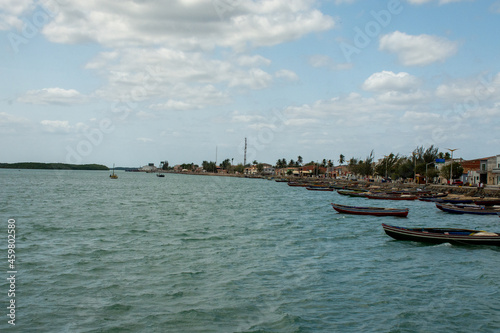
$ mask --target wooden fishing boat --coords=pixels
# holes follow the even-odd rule
[[[469,204],[473,203],[473,200],[471,199],[453,198],[447,198],[445,199],[439,198],[434,201],[440,203],[459,204]]]
[[[409,209],[407,208],[398,209],[396,208],[388,208],[370,207],[366,207],[348,206],[331,203],[332,206],[337,212],[342,213],[360,215],[388,216],[392,216],[405,217],[408,215]]]
[[[441,210],[445,212],[459,214],[464,214],[487,215],[496,215],[500,212],[500,208],[489,207],[476,205],[477,206],[467,205],[461,206],[457,205],[436,203],[436,207]]]
[[[333,188],[325,187],[321,187],[315,186],[317,187],[306,187],[307,190],[318,191],[331,191],[335,190]]]
[[[342,190],[337,190],[338,195],[339,194],[348,196],[353,197],[365,197],[367,193],[368,192],[360,191]]]
[[[381,224],[386,234],[395,239],[439,244],[444,243],[449,243],[457,245],[489,245],[500,246],[500,234],[485,231],[465,229],[447,228],[408,228]]]
[[[396,194],[367,194],[366,197],[370,199],[374,199],[393,200],[414,200],[418,199],[418,197],[414,195]]]
[[[473,203],[477,205],[489,206],[500,205],[500,199],[491,198],[491,199],[486,198],[483,198],[479,199],[473,199]]]
[[[442,198],[448,196],[448,194],[446,193],[442,193],[432,194],[433,193],[429,194],[419,195],[419,200],[422,201],[437,201],[432,199],[435,199]]]
[[[294,182],[287,182],[288,186],[297,187],[309,187],[309,184],[308,183]]]

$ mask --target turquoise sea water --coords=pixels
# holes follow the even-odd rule
[[[334,192],[316,192],[265,180],[167,174],[163,179],[151,174],[118,172],[119,180],[110,180],[106,171],[0,170],[1,220],[1,240],[0,288],[1,302],[0,331],[39,332],[439,332],[500,332],[500,249],[492,247],[466,247],[447,245],[427,245],[393,240],[382,231],[381,223],[405,226],[442,226],[476,228],[500,232],[500,219],[495,216],[452,215],[439,211],[432,203],[387,201],[343,197]],[[8,325],[7,219],[16,220],[16,326]],[[410,208],[409,218],[356,216],[337,214],[330,205],[331,201],[343,204]]]

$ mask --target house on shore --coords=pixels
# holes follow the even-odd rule
[[[462,166],[464,169],[464,173],[466,173],[466,181],[472,185],[477,185],[481,183],[487,185],[500,185],[500,154],[495,156],[462,162]]]

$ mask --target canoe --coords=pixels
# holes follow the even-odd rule
[[[385,194],[367,194],[366,197],[370,199],[375,199],[394,200],[414,200],[418,199],[418,197],[413,195],[403,195]]]
[[[288,186],[297,187],[308,187],[311,185],[307,183],[293,182],[287,182]]]
[[[491,245],[500,246],[500,234],[485,231],[465,229],[447,228],[408,228],[381,224],[386,234],[395,239],[439,244],[444,243],[449,243],[457,245]]]
[[[335,190],[333,188],[325,187],[306,187],[307,190],[320,191],[331,191]]]
[[[343,195],[345,195],[353,197],[365,197],[367,193],[367,192],[362,191],[358,191],[342,190],[337,190],[337,193]]]
[[[462,206],[450,204],[446,204],[436,203],[436,207],[441,210],[445,212],[459,214],[465,214],[488,215],[496,215],[500,213],[500,209],[496,208],[492,208],[484,206],[472,206],[470,205]]]
[[[490,199],[484,198],[482,199],[473,199],[473,203],[477,205],[490,206],[496,205],[500,205],[500,199]]]
[[[419,200],[422,201],[436,201],[436,199],[441,198],[448,196],[448,194],[446,193],[438,193],[436,194],[429,194],[419,195]]]
[[[435,202],[443,203],[456,204],[468,204],[473,203],[473,200],[471,199],[450,198],[444,199],[438,198]]]
[[[331,203],[332,207],[338,212],[341,213],[361,215],[387,216],[392,216],[405,217],[408,215],[409,209],[407,208],[398,209],[394,208],[364,207],[348,206]]]

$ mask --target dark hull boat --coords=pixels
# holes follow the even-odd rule
[[[287,182],[288,186],[297,187],[308,187],[311,185],[307,183],[291,182]]]
[[[489,232],[476,230],[447,228],[408,228],[381,224],[386,234],[395,239],[438,244],[445,243],[449,243],[457,245],[489,245],[500,246],[500,234]]]
[[[458,204],[469,204],[473,203],[473,200],[471,199],[450,198],[444,199],[438,198],[435,202],[441,203]]]
[[[488,215],[496,215],[500,213],[500,209],[493,208],[482,206],[473,206],[469,205],[465,206],[461,206],[450,204],[444,204],[436,203],[436,207],[441,210],[449,213],[462,214]]]
[[[332,206],[337,212],[350,214],[361,215],[386,216],[390,216],[405,217],[408,215],[409,209],[407,208],[400,209],[392,208],[367,207],[347,206],[331,203]]]
[[[396,200],[414,200],[418,199],[418,197],[413,195],[407,195],[389,194],[370,194],[365,196],[370,199]]]
[[[318,191],[331,191],[335,190],[333,188],[325,187],[306,187],[307,190]]]
[[[337,193],[342,195],[346,195],[352,197],[365,197],[367,194],[367,192],[361,191],[343,190],[337,190]]]
[[[477,205],[491,206],[496,205],[500,205],[500,199],[489,199],[485,198],[483,199],[473,199],[473,203]]]

